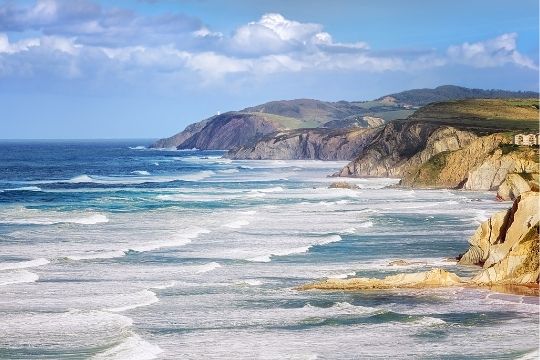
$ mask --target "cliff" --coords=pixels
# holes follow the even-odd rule
[[[539,205],[540,198],[538,192],[527,192],[522,194],[515,200],[511,209],[497,213],[481,225],[469,241],[470,247],[467,252],[460,257],[459,264],[472,264],[482,266],[482,271],[472,278],[471,282],[478,285],[523,284],[534,284],[539,282],[539,228],[540,224]]]
[[[386,121],[406,117],[415,111],[400,104],[388,104],[376,101],[364,101],[350,102],[346,101],[330,102],[308,99],[287,100],[274,101],[241,110],[220,114],[190,125],[183,131],[171,137],[159,140],[151,146],[155,148],[202,149],[224,149],[228,150],[234,147],[251,144],[271,133],[299,129],[328,128],[332,129],[365,128],[380,126]]]
[[[535,106],[539,102],[533,99],[516,102],[508,100],[471,100],[449,103],[431,104],[419,110],[407,120],[389,122],[384,128],[369,144],[365,146],[355,159],[335,175],[342,176],[365,176],[400,177],[402,186],[421,187],[463,188],[469,190],[496,190],[512,174],[526,174],[531,177],[538,173],[538,149],[511,145],[512,133],[524,130],[538,131],[538,110]],[[517,191],[523,191],[524,187],[516,188],[516,179],[510,179],[507,185],[512,187]]]
[[[302,125],[299,121],[274,115],[239,112],[230,112],[215,116],[189,126],[183,131],[169,138],[159,140],[151,147],[158,148],[167,148],[190,149],[194,148],[208,150],[225,150],[254,140],[273,132],[290,127],[298,127]]]
[[[229,151],[226,157],[233,159],[307,159],[330,160],[348,160],[354,158],[371,140],[379,131],[378,129],[365,129],[354,128],[350,129],[304,129],[293,131],[282,132],[265,137],[251,145],[237,147]]]
[[[307,128],[323,128],[342,129],[359,127],[364,128],[379,126],[386,122],[398,119],[404,119],[413,114],[418,106],[423,106],[435,101],[443,101],[481,97],[490,98],[506,97],[511,98],[538,97],[538,93],[471,89],[452,86],[443,86],[433,89],[417,89],[394,94],[370,101],[342,101],[332,102],[309,99],[301,99],[273,101],[240,110],[217,115],[188,126],[185,130],[171,137],[159,140],[151,146],[155,148],[173,148],[186,149],[194,147],[201,149],[231,149],[232,147],[251,144],[271,132]],[[436,109],[437,117],[441,115],[439,105]],[[497,100],[489,105],[496,108]],[[479,114],[471,113],[466,116],[476,116]],[[500,111],[494,111],[495,119]],[[456,115],[452,104],[454,115],[450,114],[450,118]],[[423,113],[430,113],[424,108]],[[458,112],[457,117],[464,114]]]

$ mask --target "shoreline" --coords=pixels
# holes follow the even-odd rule
[[[454,273],[440,268],[433,268],[427,271],[412,273],[400,273],[382,278],[372,278],[356,277],[344,279],[329,279],[300,286],[294,289],[301,290],[352,291],[454,287],[459,286],[473,288],[483,288],[495,292],[526,296],[540,297],[539,276],[539,245],[540,217],[539,213],[540,199],[539,193],[535,191],[529,191],[520,195],[514,200],[510,209],[497,212],[493,214],[477,228],[474,234],[469,239],[469,249],[464,253],[457,256],[457,265],[466,266],[470,265],[479,267],[477,273],[470,278],[461,278]],[[396,260],[398,262],[408,265],[406,260]],[[347,183],[338,183],[344,188]]]

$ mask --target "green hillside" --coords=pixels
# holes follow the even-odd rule
[[[431,104],[424,106],[407,120],[412,120],[441,123],[450,125],[461,128],[466,128],[480,133],[500,131],[532,131],[537,132],[539,128],[539,99],[470,99],[466,100],[450,101]]]
[[[409,104],[415,106],[422,106],[430,103],[464,99],[509,99],[538,98],[538,93],[530,91],[512,91],[492,89],[493,90],[473,89],[451,85],[444,85],[432,89],[428,88],[420,89],[414,89],[387,95],[376,100],[380,101],[393,99],[396,103]]]

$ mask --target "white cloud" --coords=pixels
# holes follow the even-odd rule
[[[447,53],[449,60],[453,62],[481,68],[488,67],[496,67],[511,64],[532,69],[538,69],[538,66],[529,58],[520,53],[517,49],[517,33],[507,33],[492,39],[480,42],[470,43],[466,42],[460,45],[448,47]]]
[[[229,36],[212,30],[197,20],[178,14],[145,17],[120,9],[106,9],[86,0],[39,0],[31,7],[17,8],[0,5],[0,29],[23,29],[42,34],[11,42],[6,33],[0,33],[0,74],[36,74],[48,72],[76,77],[85,76],[92,77],[92,72],[113,74],[123,79],[122,72],[151,74],[178,73],[195,74],[204,83],[218,82],[228,76],[259,77],[279,73],[311,71],[387,72],[391,71],[412,72],[457,64],[480,68],[504,66],[509,64],[535,70],[539,69],[535,62],[517,50],[517,34],[512,33],[479,42],[456,45],[442,51],[431,50],[419,52],[387,51],[381,53],[371,50],[367,42],[339,42],[319,24],[294,21],[275,13],[266,14],[256,21],[240,26]]]
[[[238,28],[234,33],[229,42],[229,47],[233,50],[241,54],[259,55],[276,54],[282,54],[287,52],[296,51],[312,52],[319,50],[320,47],[325,48],[333,48],[333,50],[346,49],[367,49],[368,45],[364,42],[350,43],[334,43],[332,37],[329,33],[323,31],[323,26],[319,24],[309,23],[302,23],[284,18],[281,14],[270,13],[262,16],[258,21],[249,23]]]

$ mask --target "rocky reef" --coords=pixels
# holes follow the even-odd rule
[[[449,286],[464,285],[463,281],[456,275],[445,270],[441,269],[433,269],[426,272],[398,274],[386,277],[382,279],[372,278],[329,279],[320,283],[309,284],[299,287],[300,290],[310,290],[314,289],[325,290],[356,290],[379,289],[404,288],[446,287]]]

